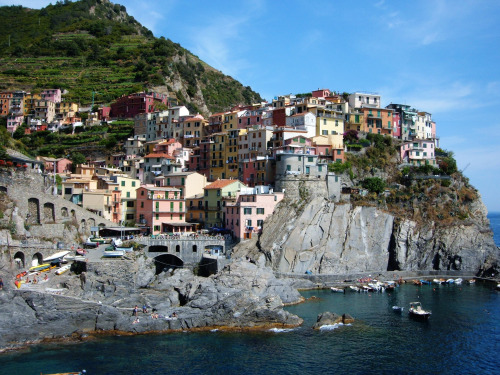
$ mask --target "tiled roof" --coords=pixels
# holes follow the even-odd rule
[[[162,158],[171,159],[175,159],[175,158],[167,154],[163,153],[152,153],[147,155],[146,154],[145,158]]]
[[[223,180],[218,180],[205,187],[205,189],[221,189],[235,182],[238,182],[238,180],[222,179]]]

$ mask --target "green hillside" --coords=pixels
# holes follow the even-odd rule
[[[73,2],[65,0],[38,10],[16,6],[0,7],[0,90],[15,90],[22,89],[34,92],[43,88],[61,88],[67,90],[64,99],[90,105],[94,90],[96,103],[109,103],[119,96],[147,89],[155,89],[177,99],[193,111],[204,113],[225,110],[236,104],[247,104],[261,100],[260,96],[248,87],[214,69],[176,43],[164,38],[155,38],[151,32],[126,13],[125,7],[105,0],[84,0]],[[173,92],[173,86],[182,88]]]

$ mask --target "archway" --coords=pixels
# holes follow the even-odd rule
[[[37,266],[43,264],[43,255],[40,253],[38,252],[34,254],[32,258],[32,266]]]
[[[180,268],[184,267],[183,266],[183,262],[181,259],[174,255],[170,254],[163,254],[154,258],[156,269],[156,273],[154,274],[158,275],[165,270]]]
[[[29,198],[28,201],[28,215],[27,220],[26,220],[28,224],[40,224],[40,219],[39,200],[36,198]]]
[[[54,204],[49,202],[46,202],[43,207],[44,223],[48,223],[55,222],[55,213]]]
[[[17,266],[18,269],[24,268],[25,266],[25,257],[24,253],[19,251],[20,252],[16,252],[14,256],[14,261]]]
[[[0,192],[7,193],[7,187],[3,186],[0,186]]]
[[[91,227],[95,227],[95,219],[91,218],[89,219],[88,220],[88,225]]]
[[[85,232],[86,230],[86,223],[85,219],[82,219],[81,221],[80,228],[81,232]]]
[[[158,245],[151,245],[153,246],[149,246],[148,251],[151,252],[168,252],[168,246]]]

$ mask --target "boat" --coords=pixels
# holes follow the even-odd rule
[[[82,248],[78,248],[76,251],[76,253],[78,253],[80,255],[84,255],[86,254],[86,250]]]
[[[87,243],[93,243],[102,244],[107,243],[110,241],[101,237],[90,237],[87,239]]]
[[[348,287],[355,292],[358,292],[358,294],[361,290],[359,287],[351,285],[351,286]]]
[[[475,279],[472,279],[468,280],[469,284],[473,284],[477,281]]]
[[[440,279],[433,279],[433,282],[437,284],[442,284],[442,280]]]
[[[43,259],[43,261],[47,263],[48,262],[59,260],[62,260],[63,257],[70,253],[70,251],[63,251],[56,253],[48,257]]]
[[[397,313],[402,313],[404,309],[404,307],[398,306],[392,306],[392,310]]]
[[[75,372],[71,372],[55,373],[41,373],[41,375],[82,375],[86,374],[86,370],[82,370],[82,371]]]
[[[337,293],[345,293],[345,289],[343,288],[341,288],[331,287],[331,291]]]
[[[499,290],[500,292],[500,282],[498,285],[497,283],[496,290]]]
[[[132,252],[133,250],[133,246],[127,247],[121,247],[117,246],[116,248],[115,246],[115,250],[119,251],[123,250],[125,252]]]
[[[43,264],[35,266],[29,268],[29,272],[39,272],[43,270],[49,269],[51,267],[50,263],[47,263]]]
[[[430,285],[431,283],[431,281],[430,280],[420,279],[420,282],[423,286],[423,284]]]
[[[71,266],[70,265],[66,265],[62,267],[60,267],[56,272],[55,271],[56,275],[61,275],[66,272],[69,271]]]
[[[454,279],[456,280],[454,281],[456,285],[461,285],[463,281],[463,279],[461,278],[456,278],[458,279]]]
[[[409,316],[417,319],[426,320],[429,318],[432,313],[429,311],[423,310],[420,302],[411,302],[410,305],[409,312]]]
[[[421,286],[422,284],[423,283],[419,280],[414,280],[412,281],[414,285]]]
[[[451,279],[447,279],[446,282],[448,284],[452,284],[456,281],[454,279],[450,278]]]
[[[112,247],[113,246],[108,246],[103,252],[103,257],[122,257],[125,253],[125,251],[123,250],[117,250]]]

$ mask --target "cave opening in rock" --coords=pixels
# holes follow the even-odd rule
[[[174,255],[170,254],[163,254],[154,258],[156,270],[155,274],[157,275],[166,270],[172,269],[181,268],[183,267],[184,263],[180,258]]]

